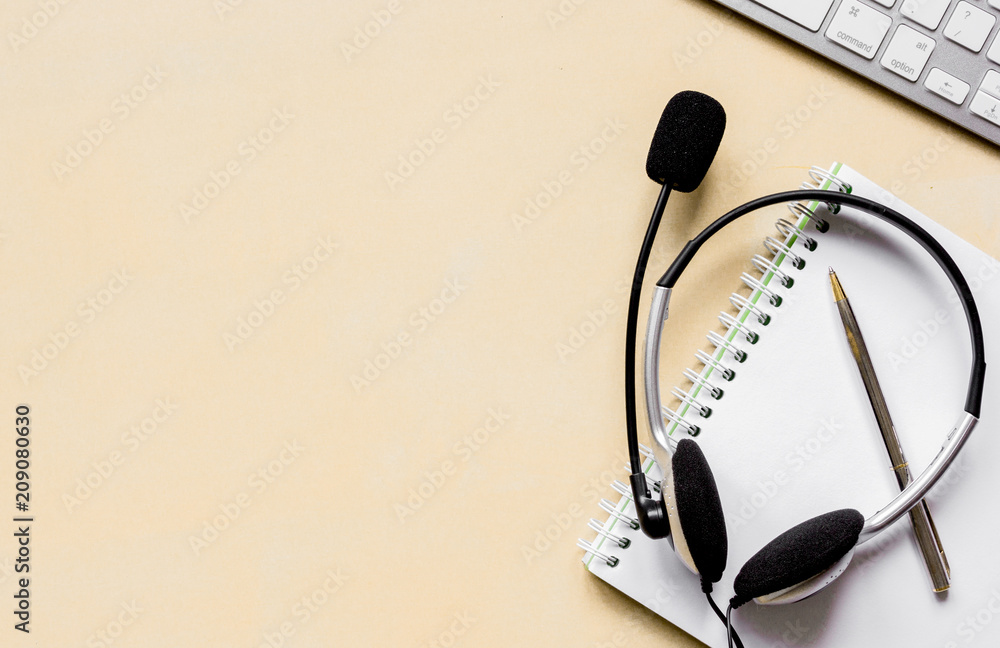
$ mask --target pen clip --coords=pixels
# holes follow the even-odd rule
[[[951,576],[950,565],[947,558],[935,523],[927,505],[926,500],[921,500],[920,506],[924,509],[933,537],[935,548],[941,559],[945,572],[950,580]]]

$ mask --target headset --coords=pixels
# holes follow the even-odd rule
[[[671,190],[692,191],[700,184],[718,148],[725,125],[725,112],[713,98],[688,90],[675,96],[664,111],[647,158],[647,174],[662,187],[639,255],[629,303],[625,359],[626,423],[631,470],[630,483],[640,527],[649,538],[667,538],[680,561],[697,576],[714,612],[727,627],[730,644],[743,645],[731,624],[732,611],[751,601],[764,605],[790,604],[819,592],[845,571],[856,547],[878,535],[920,502],[954,460],[979,420],[986,368],[982,325],[973,293],[961,271],[947,251],[924,229],[887,205],[856,195],[817,189],[796,190],[768,195],[744,204],[723,215],[688,242],[656,284],[649,313],[644,352],[644,381],[646,413],[654,445],[654,457],[662,472],[661,499],[653,499],[645,479],[637,436],[635,389],[635,333],[642,282],[652,244]],[[710,466],[698,444],[689,438],[677,440],[667,432],[662,413],[659,380],[659,360],[671,291],[694,256],[706,241],[734,221],[767,206],[791,201],[817,201],[854,208],[892,224],[920,244],[936,261],[958,294],[969,328],[972,347],[972,363],[964,408],[931,463],[897,496],[868,518],[857,510],[845,508],[814,517],[782,533],[752,556],[741,568],[733,583],[735,593],[724,616],[711,597],[712,585],[720,580],[727,563],[728,541],[721,500]]]

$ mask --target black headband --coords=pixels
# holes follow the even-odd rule
[[[858,208],[895,226],[906,233],[923,247],[937,262],[952,283],[961,301],[969,327],[972,344],[973,360],[965,407],[965,411],[978,419],[980,415],[986,366],[983,331],[978,309],[972,292],[960,269],[946,250],[925,230],[910,219],[887,206],[864,197],[829,190],[810,189],[784,192],[767,195],[741,205],[716,220],[687,244],[657,283],[662,288],[672,288],[695,254],[705,242],[724,227],[739,218],[761,208],[780,203],[812,200]]]

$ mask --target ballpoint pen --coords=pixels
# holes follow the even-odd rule
[[[829,273],[833,293],[851,350],[860,372],[899,486],[901,490],[907,486],[912,478],[894,427],[869,354],[853,311],[834,270],[830,268]],[[943,592],[950,587],[950,568],[937,531],[925,499],[908,512],[919,548],[930,575],[934,592]]]

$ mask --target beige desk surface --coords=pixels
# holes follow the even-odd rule
[[[4,598],[3,646],[695,646],[697,642],[584,572],[575,543],[625,461],[621,371],[627,283],[658,187],[643,174],[648,143],[666,100],[680,89],[701,89],[726,105],[730,123],[718,158],[701,191],[672,198],[655,254],[656,272],[691,235],[727,208],[762,193],[796,187],[808,165],[846,161],[993,254],[1000,253],[996,190],[1000,172],[999,151],[749,23],[699,0],[448,3],[410,2],[298,3],[228,0],[132,3],[13,0],[0,9],[4,41],[0,55],[0,274],[3,278],[2,399],[0,590]],[[764,216],[735,230],[700,261],[700,279],[675,295],[683,352],[665,360],[678,370],[772,223]],[[15,631],[15,406],[31,407],[30,635]],[[570,339],[592,315],[599,323],[577,350]]]

